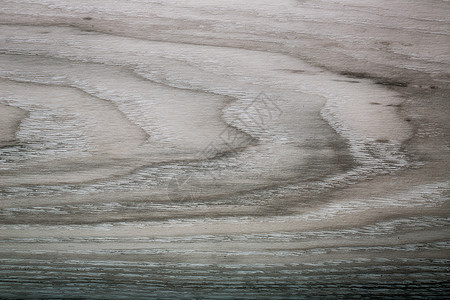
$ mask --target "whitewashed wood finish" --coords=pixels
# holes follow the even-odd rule
[[[84,298],[346,298],[441,298],[449,294],[449,213],[449,124],[448,120],[449,58],[449,5],[447,1],[287,1],[121,1],[6,0],[0,2],[0,297],[15,298],[79,297]]]

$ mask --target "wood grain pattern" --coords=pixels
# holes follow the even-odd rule
[[[449,78],[449,5],[447,1],[319,1],[175,1],[124,1],[7,0],[0,3],[0,298],[318,298],[443,298],[449,294]]]

